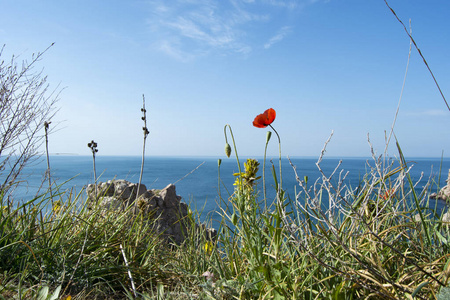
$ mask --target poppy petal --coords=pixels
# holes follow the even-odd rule
[[[276,117],[276,111],[272,108],[268,108],[270,109],[266,110],[264,114],[268,115],[267,116],[267,123],[268,121],[267,125],[271,124],[275,119]]]
[[[253,122],[254,127],[263,128],[267,127],[266,122],[266,116],[263,114],[259,114],[261,115],[257,115]]]
[[[274,109],[270,108],[271,109],[268,109],[262,114],[257,115],[253,122],[253,125],[256,127],[260,128],[264,128],[271,124],[275,119],[276,117],[276,113]]]

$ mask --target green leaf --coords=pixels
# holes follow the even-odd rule
[[[282,274],[281,274],[280,270],[272,268],[272,280],[276,282],[276,283],[280,283],[282,278]]]
[[[414,290],[414,291],[411,296],[412,296],[413,299],[415,297],[417,293],[419,293],[421,289],[425,286],[429,284],[429,283],[430,282],[426,281],[422,283]]]
[[[448,244],[448,240],[444,237],[442,236],[440,232],[436,230],[436,232],[435,230],[437,236],[441,243],[446,244]]]
[[[437,300],[446,300],[450,299],[450,287],[443,287],[437,296]]]
[[[39,292],[37,296],[37,300],[47,300],[48,295],[49,291],[49,287],[47,286],[42,287],[39,291]]]
[[[59,299],[60,289],[61,291],[61,286],[62,285],[58,286],[54,292],[50,297],[50,298],[47,299],[49,300],[55,300]]]
[[[164,299],[164,285],[160,282],[158,282],[157,285],[157,299],[160,300]]]
[[[264,275],[265,280],[270,280],[271,278],[270,279],[271,275],[270,272],[270,268],[269,268],[266,266],[259,266],[256,270]]]
[[[272,163],[272,174],[274,179],[275,187],[276,191],[278,191],[278,182],[276,173],[275,168],[275,167]]]
[[[233,213],[231,217],[232,224],[235,226],[236,226],[238,219],[237,215],[234,213]]]
[[[338,284],[335,288],[332,294],[332,299],[335,300],[340,300],[342,299],[341,290],[344,282],[342,282]]]
[[[284,296],[279,293],[275,290],[274,292],[273,299],[276,300],[284,300],[285,298]]]

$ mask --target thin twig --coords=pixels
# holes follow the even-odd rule
[[[125,253],[123,249],[122,244],[120,244],[120,249],[124,259],[127,269],[128,275],[130,279],[133,292],[134,296],[137,297],[137,294],[134,282],[129,266]]]
[[[51,173],[49,156],[48,143],[48,131],[50,122],[45,121],[44,123],[45,135],[46,149],[47,167],[46,175],[48,179],[49,189],[52,205],[53,207],[53,197],[51,185]]]
[[[326,151],[326,148],[328,144],[331,140],[332,137],[334,133],[333,129],[330,135],[325,143],[317,162],[316,161],[316,165],[320,164]]]
[[[444,95],[435,77],[421,51],[418,47],[415,41],[412,36],[408,31],[406,27],[402,21],[400,19],[395,12],[389,5],[387,1],[388,0],[384,0],[384,1],[387,6],[391,11],[399,22],[400,22],[404,29],[407,34],[421,57],[433,79],[448,109],[450,112],[450,107],[446,100]]]
[[[385,151],[385,155],[387,153],[387,149],[392,135],[399,111],[400,105],[402,98],[408,72],[411,54],[412,44],[412,39],[411,37],[410,42],[407,63],[405,72],[403,82],[399,99],[394,119],[392,124],[390,133],[386,143]],[[412,34],[411,21],[412,20],[409,20],[410,30],[410,35]]]
[[[181,178],[177,180],[177,181],[173,183],[174,185],[180,181],[184,179],[195,171],[201,166],[205,163],[205,161],[203,162],[191,171],[185,175]]]

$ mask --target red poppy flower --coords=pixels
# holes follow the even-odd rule
[[[264,128],[271,124],[275,119],[276,115],[275,109],[269,108],[262,114],[257,115],[253,122],[253,126],[260,128]]]

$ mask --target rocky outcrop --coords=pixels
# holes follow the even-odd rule
[[[181,202],[181,197],[177,195],[175,185],[170,184],[161,190],[147,190],[145,185],[141,184],[138,192],[138,184],[129,182],[125,180],[110,180],[106,182],[100,182],[96,185],[92,184],[88,185],[86,190],[89,200],[94,201],[98,198],[98,203],[103,209],[123,211],[133,205],[137,197],[137,203],[135,212],[142,212],[145,217],[154,223],[154,229],[169,241],[180,245],[186,239],[187,233],[191,226],[195,226],[203,232],[209,239],[214,239],[217,233],[214,229],[208,228],[204,225],[193,224],[189,217],[189,209],[186,203]]]
[[[448,177],[446,181],[447,183],[447,185],[442,188],[438,193],[434,193],[430,195],[430,198],[435,199],[439,199],[447,201],[450,201],[450,171],[449,169]]]
[[[450,212],[448,211],[442,215],[441,221],[446,223],[450,223]],[[421,222],[421,218],[419,214],[415,214],[417,215],[414,215],[414,221],[419,222]],[[427,214],[429,215],[424,215],[424,219],[427,220],[428,220],[433,217],[432,216],[431,214]]]
[[[432,193],[430,196],[431,199],[435,199],[447,201],[445,202],[450,203],[450,171],[449,169],[448,177],[446,181],[447,183],[447,185],[442,188],[438,193]],[[445,222],[450,222],[450,211],[447,210],[442,216],[442,221]],[[416,218],[418,217],[420,220],[420,217],[418,216],[416,216]]]

